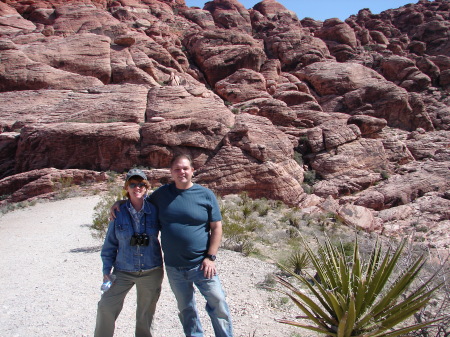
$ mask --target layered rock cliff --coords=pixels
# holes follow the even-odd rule
[[[449,229],[450,216],[450,4],[448,0],[422,1],[375,15],[365,8],[343,22],[332,18],[322,22],[307,18],[300,20],[297,15],[274,0],[264,0],[248,10],[236,0],[216,0],[206,3],[204,8],[187,7],[183,0],[108,0],[50,1],[1,0],[0,10],[0,203],[15,202],[46,193],[59,177],[71,176],[77,182],[106,180],[105,170],[121,172],[135,165],[159,169],[165,169],[175,153],[191,153],[197,167],[196,180],[223,195],[245,191],[252,197],[278,199],[290,205],[337,212],[350,224],[369,229],[407,233],[419,222],[429,227],[425,236],[438,238]],[[154,179],[166,176],[168,172],[152,170]],[[449,241],[435,239],[433,244],[443,248]]]

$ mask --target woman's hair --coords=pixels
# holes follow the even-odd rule
[[[188,154],[178,154],[173,157],[170,163],[170,167],[171,169],[174,164],[174,163],[181,159],[187,159],[189,162],[191,167],[194,168],[192,157]]]
[[[126,195],[129,200],[130,196],[127,190],[131,182],[135,182],[139,183],[143,182],[144,183],[147,190],[149,190],[151,186],[149,181],[147,180],[142,179],[142,177],[137,176],[133,176],[125,182],[123,189],[126,191]]]

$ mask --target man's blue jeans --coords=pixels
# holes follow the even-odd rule
[[[191,337],[203,337],[203,331],[197,312],[193,285],[195,285],[206,300],[206,310],[210,317],[216,337],[233,337],[231,318],[228,306],[226,302],[225,295],[217,275],[210,279],[205,278],[199,264],[199,266],[191,268],[181,268],[166,266],[166,271],[171,288],[176,298],[178,306],[180,320],[183,326],[185,335]]]

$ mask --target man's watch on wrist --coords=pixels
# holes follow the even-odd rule
[[[216,255],[208,254],[206,254],[206,258],[207,258],[212,261],[215,261],[216,259]]]

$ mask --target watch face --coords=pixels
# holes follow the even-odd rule
[[[206,256],[211,260],[214,261],[216,260],[216,256],[214,255],[210,255]]]

